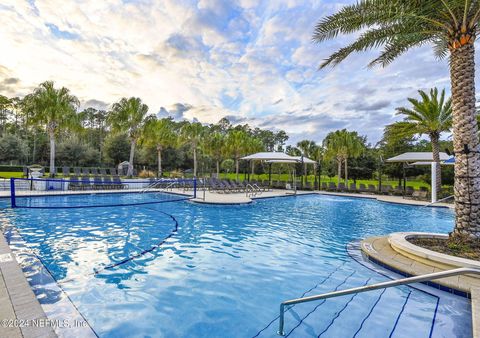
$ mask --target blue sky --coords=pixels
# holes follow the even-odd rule
[[[352,56],[337,68],[318,71],[320,61],[353,38],[344,37],[319,45],[311,42],[314,24],[321,18],[337,10],[352,1],[276,0],[267,1],[245,0],[198,0],[132,1],[110,0],[98,1],[4,0],[0,3],[2,52],[0,56],[0,95],[23,96],[44,80],[54,80],[58,86],[66,86],[81,100],[83,106],[93,105],[103,109],[124,96],[138,96],[148,104],[152,114],[213,123],[226,116],[235,122],[273,129],[284,129],[290,134],[292,143],[307,138],[320,142],[329,131],[345,128],[367,135],[370,142],[375,143],[381,136],[384,125],[396,121],[395,107],[407,104],[406,97],[415,96],[417,90],[436,87],[449,89],[448,63],[436,60],[428,46],[407,53],[387,68],[366,69],[366,65],[377,51]]]

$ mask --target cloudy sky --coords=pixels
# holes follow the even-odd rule
[[[100,1],[48,0],[0,0],[0,38],[2,51],[0,55],[0,94],[8,96],[23,96],[44,80],[54,80],[58,86],[67,86],[82,102],[82,106],[107,107],[122,97],[138,96],[150,106],[150,113],[212,123],[227,115],[234,122],[274,129],[285,129],[293,142],[306,138],[320,141],[329,131],[342,128],[358,131],[374,143],[380,139],[384,125],[398,119],[393,108],[406,104],[406,97],[415,95],[417,90],[433,87],[449,87],[447,61],[438,62],[428,47],[411,51],[387,68],[367,69],[366,65],[376,51],[351,57],[335,69],[318,70],[319,63],[334,50],[351,40],[349,36],[319,45],[312,43],[311,38],[315,22],[352,1],[314,0],[105,0]]]

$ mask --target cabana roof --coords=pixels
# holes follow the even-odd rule
[[[265,161],[269,163],[302,163],[302,156],[291,156],[282,152],[260,152],[254,154],[243,157],[242,160],[256,160]],[[311,164],[315,164],[316,162],[306,157],[303,157],[303,163]]]
[[[407,152],[388,159],[387,158],[386,162],[408,162],[406,163],[415,162],[426,162],[430,163],[433,162],[433,153],[431,152]],[[449,157],[446,153],[442,152],[440,152],[440,161],[445,161],[449,159]]]
[[[253,160],[272,161],[286,161],[293,162],[297,160],[293,157],[282,152],[260,152],[258,153],[253,154],[240,158],[243,160]]]

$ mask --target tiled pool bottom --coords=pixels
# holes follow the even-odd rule
[[[344,245],[353,239],[387,232],[417,229],[445,231],[451,226],[451,215],[446,211],[382,204],[377,202],[315,196],[305,196],[262,201],[245,207],[210,207],[179,203],[134,211],[118,210],[58,213],[47,222],[48,210],[40,213],[25,210],[5,218],[18,226],[30,249],[43,254],[42,259],[98,335],[102,337],[150,336],[156,337],[276,337],[278,322],[278,305],[283,300],[382,281],[387,278],[359,264],[348,255]],[[287,312],[285,330],[290,337],[471,337],[470,301],[426,288],[427,292],[407,287],[372,292],[295,306]],[[180,226],[177,234],[168,240],[165,245],[142,258],[96,275],[92,271],[151,246],[168,233],[158,221],[158,211],[167,211],[177,218]],[[43,294],[38,290],[40,300],[54,309],[61,295],[51,290]],[[154,225],[143,232],[136,228],[137,220]],[[128,235],[128,242],[116,243],[121,235]],[[128,223],[129,231],[124,230],[127,217],[133,221]],[[21,224],[29,216],[31,224]],[[109,224],[107,230],[99,220]],[[396,215],[397,223],[389,222]],[[116,228],[116,224],[122,224],[122,230]],[[108,245],[99,248],[97,242]]]

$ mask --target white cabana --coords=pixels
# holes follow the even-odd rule
[[[254,154],[253,154],[240,158],[243,160],[247,160],[252,161],[250,160],[269,161],[280,161],[295,162],[295,157],[293,157],[282,152],[259,152]]]
[[[391,163],[405,163],[409,165],[431,165],[431,199],[432,203],[437,202],[436,178],[436,169],[437,163],[433,159],[433,152],[407,152],[388,159],[387,158],[386,162]],[[443,152],[440,152],[440,160],[442,164],[450,159],[450,156]]]

